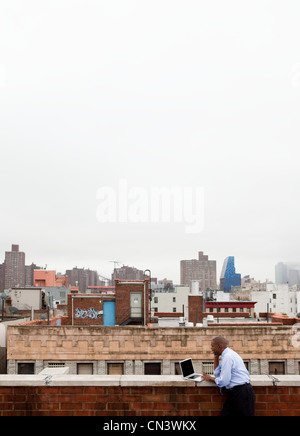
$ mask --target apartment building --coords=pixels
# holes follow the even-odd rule
[[[198,259],[185,260],[181,260],[180,265],[180,275],[181,285],[191,286],[191,282],[195,280],[199,281],[199,290],[203,291],[209,288],[213,289],[217,289],[216,270],[216,260],[209,260],[208,256],[203,254],[203,252],[198,252]]]
[[[89,286],[98,286],[101,284],[100,281],[97,271],[93,271],[89,269],[74,267],[74,268],[66,271],[66,274],[68,278],[68,281],[69,285],[78,287],[79,288],[79,292],[83,293],[86,292]]]
[[[267,283],[267,291],[261,291],[251,292],[251,296],[252,300],[257,302],[255,308],[257,313],[262,312],[267,312],[282,313],[294,318],[296,316],[300,313],[300,291],[294,290],[289,289],[288,283],[282,284]]]
[[[5,252],[5,258],[4,262],[0,266],[0,291],[14,287],[33,286],[33,276],[34,270],[39,269],[39,267],[33,263],[30,265],[25,265],[25,253],[20,251],[19,250],[19,245],[13,244],[11,250]]]
[[[152,285],[152,291],[153,295],[152,302],[152,311],[157,312],[183,312],[188,309],[188,296],[190,292],[190,286],[178,286],[166,287],[158,285]]]

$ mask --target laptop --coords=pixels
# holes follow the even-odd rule
[[[179,362],[182,374],[185,380],[195,381],[199,382],[203,381],[202,376],[202,374],[199,374],[195,373],[193,363],[191,358],[189,358]]]

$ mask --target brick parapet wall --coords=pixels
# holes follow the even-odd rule
[[[205,382],[196,384],[192,382],[185,382],[179,377],[139,376],[135,377],[117,376],[96,377],[78,376],[56,376],[48,378],[41,376],[0,376],[0,416],[12,415],[17,416],[131,416],[217,416],[222,408],[224,397],[220,395],[219,390],[214,384]],[[300,376],[291,377],[279,376],[278,386],[273,386],[272,382],[266,375],[252,378],[256,399],[256,416],[300,416]],[[50,383],[49,387],[44,385]]]

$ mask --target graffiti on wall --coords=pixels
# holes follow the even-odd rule
[[[99,319],[101,314],[102,316],[103,314],[103,310],[98,311],[94,308],[92,307],[87,310],[82,309],[78,308],[75,309],[75,318],[79,318],[84,319],[88,318],[93,319]]]

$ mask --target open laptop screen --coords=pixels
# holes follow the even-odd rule
[[[185,360],[180,362],[182,373],[184,378],[194,373],[194,367],[193,369],[192,359],[187,359]]]

